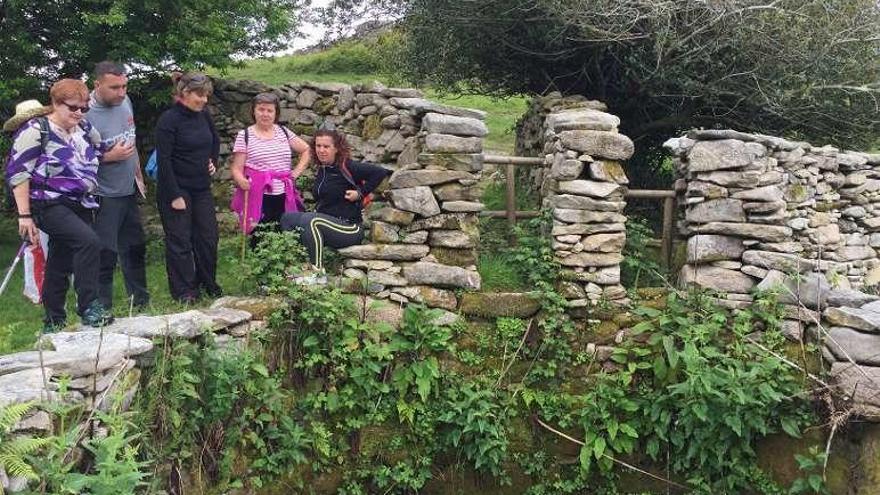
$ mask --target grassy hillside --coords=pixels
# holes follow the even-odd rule
[[[246,79],[259,81],[272,85],[301,81],[359,83],[379,81],[388,86],[407,87],[412,85],[395,76],[388,57],[382,56],[389,51],[388,45],[395,40],[385,37],[374,40],[342,43],[320,52],[247,61],[243,67],[230,69],[224,72],[212,71],[217,75],[232,79]],[[452,105],[478,109],[487,112],[486,122],[490,132],[485,142],[486,151],[513,154],[515,133],[514,128],[516,121],[526,110],[527,101],[525,97],[497,98],[475,95],[442,94],[430,88],[422,88],[429,99]]]

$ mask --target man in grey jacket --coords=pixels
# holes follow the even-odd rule
[[[135,144],[136,133],[132,105],[127,95],[127,75],[123,66],[113,62],[106,61],[96,64],[94,72],[94,88],[90,100],[90,111],[85,117],[100,133],[105,151],[98,169],[98,187],[97,192],[99,207],[94,230],[104,242],[101,258],[99,281],[99,300],[107,308],[111,308],[113,291],[112,286],[117,257],[120,263],[128,294],[136,308],[142,308],[149,303],[149,295],[146,284],[146,243],[138,203],[138,195],[144,198],[146,189]]]

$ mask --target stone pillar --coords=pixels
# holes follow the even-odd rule
[[[547,116],[544,125],[544,146],[545,166],[542,175],[541,190],[544,208],[552,212],[553,220],[552,237],[556,261],[562,265],[562,292],[573,308],[582,308],[596,304],[603,299],[619,304],[628,304],[625,291],[620,282],[620,266],[625,239],[624,196],[628,180],[619,161],[629,159],[633,152],[632,140],[618,132],[619,119],[615,116],[590,107],[556,109]]]
[[[407,112],[421,125],[416,140],[398,156],[397,170],[390,178],[386,194],[390,204],[371,213],[371,235],[369,244],[350,247],[339,251],[346,259],[344,276],[352,280],[347,285],[353,291],[363,290],[363,286],[378,298],[388,298],[402,303],[413,301],[445,309],[455,309],[458,304],[454,289],[480,289],[481,280],[476,268],[479,234],[477,213],[484,208],[479,201],[478,174],[482,169],[482,141],[488,131],[483,121],[485,114],[479,111],[442,105],[418,98],[391,98],[390,105]]]

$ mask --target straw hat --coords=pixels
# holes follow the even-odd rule
[[[29,120],[36,117],[48,114],[53,110],[51,106],[45,106],[36,100],[26,100],[16,105],[15,114],[3,124],[3,131],[12,132],[16,130],[23,124]]]

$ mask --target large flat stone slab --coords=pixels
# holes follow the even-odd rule
[[[834,326],[826,330],[828,334],[824,340],[825,347],[833,354],[837,361],[847,361],[852,360],[858,363],[873,366],[880,366],[880,335],[861,332],[851,328]]]
[[[128,318],[118,318],[110,325],[104,328],[104,333],[116,333],[151,339],[158,337],[172,337],[189,339],[210,331],[218,331],[238,324],[251,318],[251,314],[246,311],[228,308],[213,308],[202,310],[192,310],[176,314],[160,316],[140,316]]]
[[[725,222],[711,222],[693,228],[694,232],[699,233],[728,235],[774,243],[779,242],[783,242],[791,238],[792,233],[792,229],[788,227],[773,225],[763,225],[747,223]]]
[[[755,285],[755,281],[750,277],[737,270],[732,270],[710,265],[701,266],[683,265],[679,279],[682,284],[694,284],[701,287],[718,291],[742,294],[748,294]]]
[[[46,400],[54,401],[58,399],[56,384],[48,383],[48,391],[44,385],[43,369],[35,368],[0,376],[0,407],[5,407],[9,405]],[[49,380],[53,374],[52,368],[45,368],[45,379]]]
[[[367,260],[411,261],[421,259],[429,253],[430,248],[425,245],[393,244],[370,244],[366,245],[358,245],[338,250],[343,257]]]
[[[691,149],[688,155],[688,169],[692,172],[707,172],[711,171],[742,168],[748,166],[753,160],[766,154],[766,149],[758,143],[747,143],[732,139],[725,139],[712,141],[698,141]]]
[[[855,365],[848,362],[843,363],[833,363],[831,369],[831,376],[834,382],[838,385],[835,395],[851,403],[852,412],[865,419],[872,421],[880,421],[880,380],[880,368],[871,366]]]
[[[865,332],[876,333],[880,333],[880,313],[868,310],[864,308],[852,308],[844,307],[836,308],[832,307],[825,310],[823,314],[824,319],[833,325],[853,328]]]
[[[421,98],[408,98],[396,97],[390,99],[389,103],[395,107],[407,109],[418,115],[430,112],[463,117],[474,118],[484,120],[487,112],[472,109],[448,106]]]
[[[404,277],[413,285],[427,285],[445,287],[470,289],[479,290],[481,285],[481,278],[478,272],[469,270],[463,268],[427,262],[420,262],[404,267]]]
[[[617,133],[592,130],[566,130],[558,134],[563,146],[570,149],[587,154],[593,157],[604,158],[612,160],[625,160],[631,157],[634,151],[634,144],[627,136]]]
[[[485,123],[481,119],[470,117],[464,117],[435,113],[428,113],[423,117],[422,124],[422,130],[431,133],[449,134],[461,136],[485,137],[488,133],[488,129]]]

